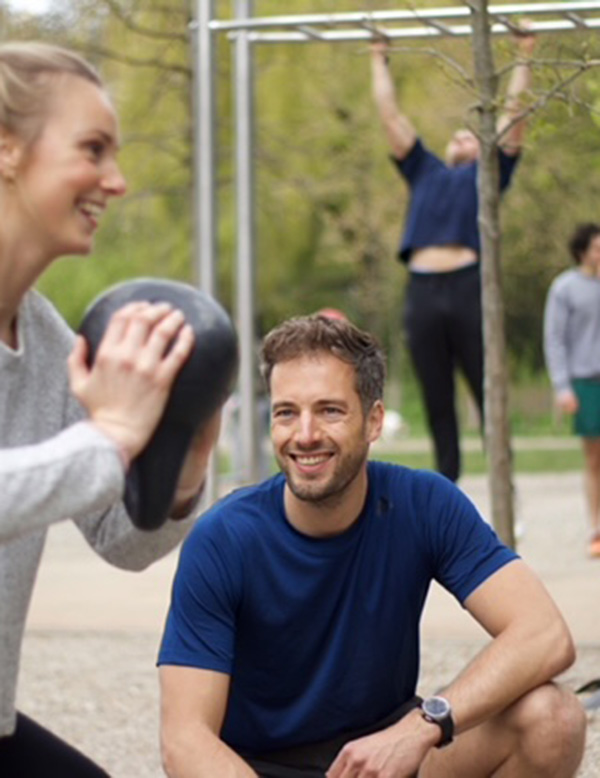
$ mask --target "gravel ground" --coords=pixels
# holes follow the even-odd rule
[[[22,709],[95,759],[115,778],[158,778],[162,775],[157,744],[158,720],[158,694],[156,672],[153,666],[159,636],[121,633],[108,634],[65,632],[32,632],[28,637],[24,651],[20,703]],[[427,640],[423,644],[422,689],[429,689],[452,678],[481,646],[475,641],[447,641]],[[573,690],[599,673],[600,646],[580,648],[576,665],[561,680]],[[600,712],[589,713],[588,743],[584,760],[578,778],[598,778],[600,774]]]
[[[69,524],[57,526],[51,534],[33,602],[24,647],[18,707],[90,755],[115,778],[161,778],[158,748],[158,691],[155,658],[175,557],[166,558],[141,575],[126,574],[98,561]],[[561,680],[572,690],[600,675],[600,620],[597,602],[600,589],[600,562],[585,558],[585,525],[581,475],[576,474],[523,476],[516,480],[517,517],[520,528],[519,551],[551,590],[569,622],[579,649],[577,661]],[[452,679],[481,647],[483,632],[448,596],[432,592],[423,620],[421,690],[427,693]],[[588,744],[578,778],[600,778],[600,712],[589,713]],[[489,513],[486,480],[476,477],[464,480],[462,486],[485,515]]]

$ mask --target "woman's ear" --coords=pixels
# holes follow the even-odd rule
[[[4,128],[0,126],[0,176],[7,181],[12,181],[15,179],[18,166],[21,159],[23,148],[23,143],[18,137]]]

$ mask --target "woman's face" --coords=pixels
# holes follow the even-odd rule
[[[30,147],[23,147],[15,171],[12,197],[15,208],[11,212],[19,221],[25,236],[36,240],[38,247],[48,259],[67,254],[88,254],[92,248],[94,234],[110,197],[124,195],[126,184],[116,160],[119,143],[118,124],[115,112],[106,93],[94,84],[76,76],[66,75],[53,81],[48,113],[40,134]]]

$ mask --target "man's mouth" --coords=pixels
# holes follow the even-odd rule
[[[289,455],[293,463],[298,474],[302,474],[306,476],[316,476],[324,472],[333,458],[333,453],[329,452],[323,452],[307,454],[302,454],[297,452]]]
[[[301,455],[292,455],[295,460],[298,464],[302,466],[309,467],[317,466],[329,460],[331,455],[324,453],[323,454]]]

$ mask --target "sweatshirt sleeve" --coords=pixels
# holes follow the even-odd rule
[[[120,456],[112,443],[99,432],[97,434],[105,440],[117,462],[119,489],[115,498],[106,500],[100,505],[90,504],[91,493],[85,489],[86,509],[76,514],[70,514],[89,545],[105,560],[117,567],[129,570],[142,570],[174,549],[187,534],[195,522],[199,512],[198,506],[194,504],[186,517],[175,520],[168,519],[161,527],[153,531],[140,530],[132,524],[122,500],[125,483],[125,478]],[[77,401],[70,397],[67,406],[67,424],[76,423],[85,414]],[[106,471],[103,478],[109,480],[112,476]]]
[[[551,286],[548,295],[544,315],[544,352],[547,370],[556,393],[571,388],[568,366],[568,346],[567,339],[569,312],[568,301],[561,284],[556,279]]]
[[[198,515],[195,507],[185,520],[168,521],[155,532],[139,531],[131,522],[122,501],[125,485],[125,475],[121,457],[114,443],[88,420],[85,410],[69,391],[66,361],[75,336],[50,303],[33,290],[24,299],[19,315],[19,352],[0,348],[0,370],[4,379],[0,383],[0,401],[2,408],[0,434],[0,543],[5,543],[33,532],[42,532],[55,523],[68,519],[73,520],[94,550],[112,564],[128,569],[141,569],[168,552],[180,542]]]
[[[2,497],[0,519],[0,543],[5,543],[28,533],[46,529],[54,523],[67,519],[73,519],[90,546],[101,556],[115,566],[131,570],[141,570],[176,547],[192,526],[197,515],[196,505],[186,518],[177,521],[167,520],[162,527],[152,532],[140,531],[131,522],[122,501],[125,479],[121,458],[114,444],[89,422],[81,421],[71,425],[55,436],[41,443],[0,450],[0,493]]]
[[[0,493],[2,497],[2,515],[0,519],[0,541],[6,541],[30,531],[42,529],[64,518],[78,518],[94,510],[119,502],[124,486],[124,474],[118,451],[104,435],[89,423],[80,422],[41,443],[0,450]]]

